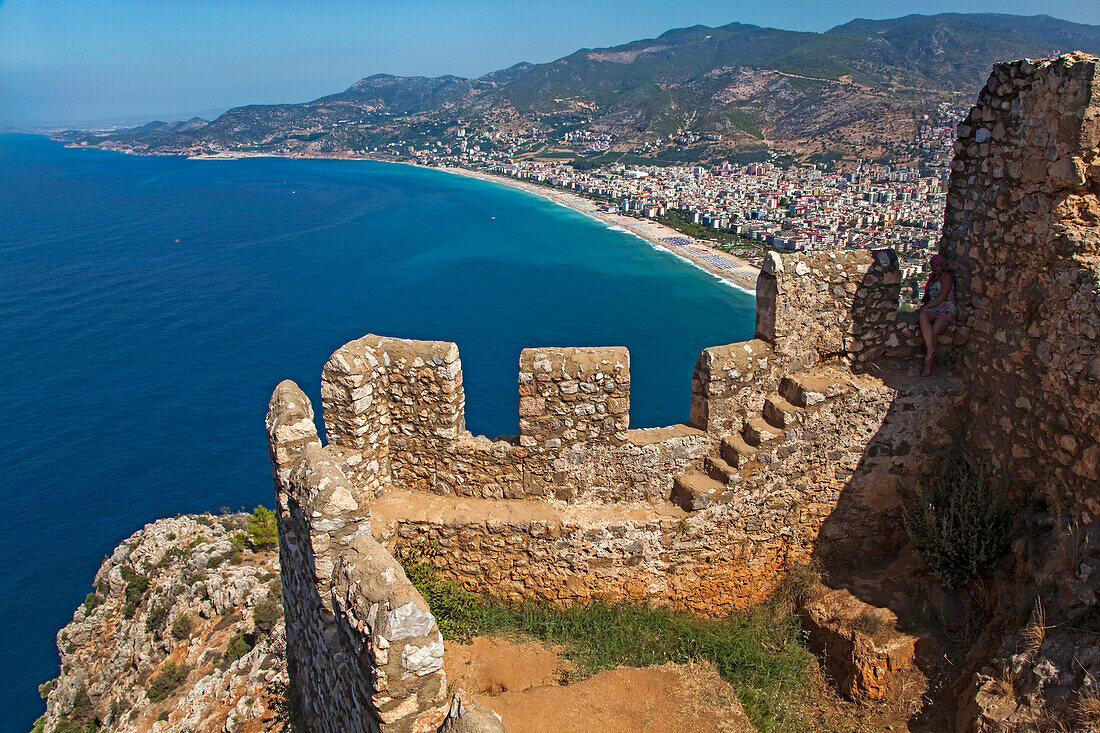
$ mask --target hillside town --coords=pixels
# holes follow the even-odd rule
[[[915,163],[901,165],[884,161],[828,161],[799,164],[772,151],[753,162],[706,165],[646,165],[647,160],[632,154],[606,154],[614,139],[579,131],[567,136],[581,154],[600,153],[609,161],[597,167],[579,166],[561,153],[540,156],[522,151],[541,148],[538,130],[526,130],[522,139],[503,141],[499,133],[491,140],[461,128],[457,145],[445,151],[405,149],[421,164],[467,168],[558,189],[569,190],[595,200],[601,211],[656,220],[758,266],[767,250],[811,251],[892,247],[899,253],[905,285],[903,300],[918,297],[920,279],[930,255],[936,250],[959,112],[943,104],[937,114],[923,119],[913,140]]]

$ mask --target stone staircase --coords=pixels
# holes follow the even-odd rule
[[[702,464],[674,478],[670,500],[686,511],[698,511],[712,505],[730,501],[738,488],[761,470],[765,463],[758,460],[762,453],[769,452],[785,441],[788,431],[802,423],[810,412],[819,408],[823,403],[852,389],[851,383],[825,371],[809,370],[782,378],[777,392],[766,396],[760,412],[747,416],[740,432],[726,436],[719,442],[717,455],[711,454],[703,457]]]

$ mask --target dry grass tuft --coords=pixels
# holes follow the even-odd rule
[[[1022,640],[1022,652],[1030,657],[1036,655],[1040,650],[1050,627],[1046,623],[1046,614],[1040,598],[1036,598],[1035,604],[1030,619],[1021,632]]]
[[[1092,729],[1100,728],[1100,691],[1092,689],[1080,694],[1073,706],[1074,712],[1080,725]]]
[[[887,627],[887,623],[880,612],[868,609],[861,612],[852,622],[852,626],[855,630],[867,635],[867,636],[874,637],[883,632]]]
[[[1002,699],[1009,699],[1015,697],[1015,678],[1010,667],[1005,666],[1001,670],[1000,674],[993,678],[993,692]]]

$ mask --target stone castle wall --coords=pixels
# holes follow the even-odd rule
[[[406,577],[400,565],[372,538],[365,494],[347,479],[338,457],[320,445],[308,399],[292,382],[282,382],[275,390],[269,408],[267,423],[277,501],[279,543],[285,614],[288,670],[308,730],[321,732],[430,731],[442,724],[449,704],[442,665],[443,641],[429,607]]]
[[[567,605],[594,601],[649,601],[717,617],[767,598],[792,562],[809,557],[823,538],[833,554],[892,557],[904,541],[898,507],[898,485],[927,471],[936,451],[948,443],[960,405],[961,385],[958,381],[893,385],[867,375],[835,382],[829,396],[801,413],[798,423],[756,456],[757,467],[705,510],[688,513],[666,501],[517,502],[486,511],[475,502],[434,497],[415,500],[382,498],[375,505],[376,532],[388,547],[417,541],[439,549],[433,560],[438,568],[470,589],[494,594],[513,602],[535,597]]]
[[[856,366],[869,363],[883,354],[897,318],[901,279],[897,255],[891,248],[871,251],[829,252],[782,255],[772,252],[766,256],[757,284],[756,337],[776,345],[776,352],[792,366],[811,367],[821,359],[846,358]]]
[[[969,442],[986,451],[993,466],[1003,474],[1038,489],[1056,505],[1100,518],[1100,142],[1100,79],[1095,58],[1080,55],[1042,61],[1021,61],[997,65],[971,112],[959,128],[943,233],[943,249],[957,278],[964,324],[963,362],[971,384]]]
[[[306,399],[292,382],[279,385],[267,420],[279,505],[290,668],[317,730],[333,730],[353,719],[397,731],[434,725],[445,705],[438,628],[387,549],[419,540],[441,572],[468,587],[516,601],[536,596],[567,605],[595,600],[656,602],[717,616],[767,597],[792,561],[811,555],[852,559],[864,569],[889,560],[905,541],[899,509],[900,492],[918,485],[944,447],[963,435],[1003,474],[1023,479],[1088,523],[1100,513],[1100,350],[1100,248],[1098,244],[1100,108],[1095,60],[1073,57],[999,65],[959,133],[942,245],[956,278],[963,322],[941,338],[941,348],[961,355],[959,374],[920,380],[909,366],[890,361],[921,347],[915,323],[897,313],[898,261],[890,250],[769,255],[758,281],[756,339],[704,349],[694,371],[688,424],[641,430],[629,428],[630,355],[619,347],[525,349],[519,358],[520,436],[496,441],[466,432],[460,358],[456,344],[366,336],[338,349],[323,369],[322,401],[329,446],[321,448]]]
[[[338,349],[323,370],[322,395],[330,452],[374,511],[385,513],[374,534],[390,545],[422,538],[443,549],[432,561],[464,585],[517,599],[534,595],[568,604],[593,599],[649,599],[717,615],[763,598],[789,563],[812,552],[824,526],[832,546],[896,548],[901,542],[897,505],[897,471],[920,474],[950,433],[941,419],[956,406],[957,385],[924,385],[855,375],[848,366],[883,350],[894,325],[898,281],[897,260],[890,252],[771,255],[771,278],[760,285],[762,339],[708,348],[701,354],[693,380],[690,424],[640,430],[629,429],[630,365],[626,348],[526,348],[518,358],[519,437],[493,441],[465,432],[461,364],[455,344],[366,336]],[[669,501],[676,477],[705,470],[716,489],[689,512]],[[801,329],[809,322],[822,324],[813,338],[801,338]],[[780,393],[790,389],[803,398],[793,407]]]

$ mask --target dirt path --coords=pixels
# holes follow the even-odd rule
[[[671,664],[647,668],[618,668],[567,684],[563,683],[578,676],[574,667],[554,649],[537,642],[480,637],[467,644],[450,643],[447,648],[446,669],[450,685],[464,688],[501,715],[509,733],[591,733],[633,733],[645,731],[748,733],[754,730],[731,687],[709,666],[702,664],[677,665]]]

